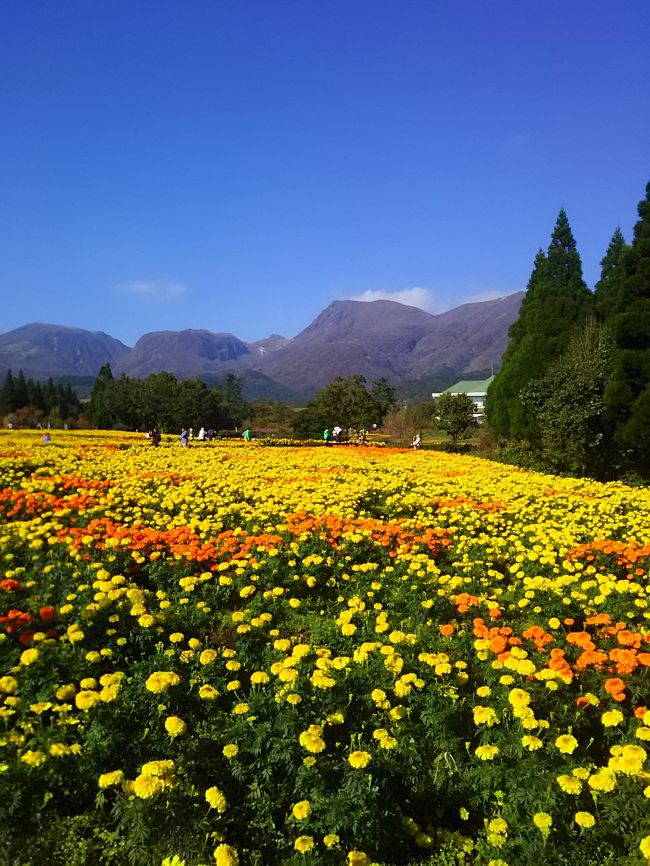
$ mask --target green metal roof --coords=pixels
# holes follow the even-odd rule
[[[459,394],[462,393],[468,394],[475,393],[486,393],[489,385],[493,380],[495,376],[491,376],[484,380],[463,380],[451,386],[441,393]]]

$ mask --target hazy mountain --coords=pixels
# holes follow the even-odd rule
[[[119,360],[114,369],[114,374],[119,375],[123,373],[133,378],[145,378],[150,374],[164,370],[171,372],[179,378],[187,378],[197,376],[202,373],[214,371],[225,362],[232,362],[241,356],[251,354],[247,345],[232,334],[210,332],[206,330],[187,329],[180,331],[165,331],[148,333],[140,338],[133,349]]]
[[[372,302],[336,301],[324,310],[312,323],[285,346],[266,359],[262,367],[257,358],[253,365],[284,385],[299,391],[312,391],[323,387],[336,375],[363,374],[369,382],[383,376],[393,383],[437,375],[450,368],[460,374],[497,368],[507,343],[508,327],[516,319],[524,293],[520,292],[500,299],[464,305],[439,315],[430,314],[416,308],[385,300]]]
[[[27,378],[44,379],[60,376],[96,376],[103,364],[107,362],[113,363],[130,350],[123,343],[102,332],[92,332],[78,328],[39,323],[29,324],[0,335],[0,372],[4,375],[9,368],[16,374],[21,368]]]
[[[114,374],[142,378],[165,369],[180,378],[199,377],[210,383],[223,380],[229,371],[248,378],[255,395],[279,399],[312,394],[336,377],[360,373],[369,382],[384,376],[393,384],[479,373],[498,368],[507,340],[508,327],[517,317],[523,291],[495,300],[463,305],[439,315],[387,300],[370,302],[334,301],[306,328],[292,340],[276,335],[249,344],[230,334],[191,329],[148,333],[141,337],[132,350],[105,334],[51,325],[30,325],[0,336],[0,369],[23,370],[28,377],[46,379],[50,376],[96,374],[104,362],[110,362]]]

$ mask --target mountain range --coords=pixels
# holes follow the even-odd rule
[[[256,390],[277,400],[309,395],[326,385],[337,375],[363,374],[368,382],[385,376],[393,385],[443,376],[454,378],[485,374],[498,367],[507,343],[509,326],[516,320],[524,293],[519,292],[493,300],[466,304],[437,315],[392,301],[334,301],[292,340],[275,334],[257,342],[246,342],[232,334],[192,329],[146,333],[130,348],[108,334],[59,325],[29,324],[0,335],[0,374],[22,370],[28,379],[94,377],[108,361],[114,374],[140,378],[165,370],[181,378],[201,378],[211,383],[233,373],[256,383]]]

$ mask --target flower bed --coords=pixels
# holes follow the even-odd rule
[[[131,434],[57,433],[47,446],[34,434],[13,431],[0,434],[0,557],[0,842],[9,863],[160,863],[164,856],[188,863],[313,864],[643,864],[650,855],[650,708],[649,491],[528,473],[469,457],[388,449],[260,448],[233,441],[181,449],[174,441],[154,448]]]

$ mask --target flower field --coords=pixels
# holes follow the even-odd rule
[[[650,491],[535,474],[465,456],[374,448],[272,447],[237,441],[180,448],[175,440],[154,448],[132,434],[56,433],[48,446],[34,432],[0,432],[0,863],[15,864],[238,864],[242,866],[402,864],[520,866],[551,864],[638,866],[650,862]]]

